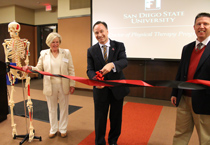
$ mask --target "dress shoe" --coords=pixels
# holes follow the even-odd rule
[[[55,134],[49,134],[49,138],[54,138],[56,136],[56,132]]]
[[[67,137],[67,133],[61,133],[61,137],[63,138]]]

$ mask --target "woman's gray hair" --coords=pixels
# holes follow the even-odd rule
[[[52,32],[47,36],[46,40],[46,44],[50,47],[50,45],[55,38],[58,37],[59,38],[59,42],[60,44],[62,39],[60,35],[61,34],[59,34],[56,32]]]

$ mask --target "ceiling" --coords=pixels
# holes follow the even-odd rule
[[[59,0],[0,0],[0,8],[2,7],[14,5],[22,6],[23,7],[36,10],[36,9],[40,9],[45,8],[45,6],[50,4],[53,8],[53,6],[57,6],[57,1]]]

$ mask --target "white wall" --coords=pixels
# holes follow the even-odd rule
[[[53,11],[45,11],[45,9],[39,9],[35,11],[35,25],[40,25],[47,24],[58,23],[57,16],[58,18],[58,14],[57,7],[53,7],[52,10]]]
[[[49,12],[45,11],[44,7],[43,9],[34,10],[18,6],[13,5],[13,6],[4,7],[0,7],[0,15],[1,13],[0,19],[0,23],[9,23],[15,20],[16,22],[33,25],[42,25],[47,24],[58,23],[57,17],[58,17],[57,7],[53,7],[53,10]]]
[[[18,22],[22,23],[29,24],[33,25],[34,23],[34,10],[18,6],[15,6],[15,20]]]
[[[90,15],[90,8],[85,8],[73,10],[70,10],[70,0],[58,0],[58,19],[63,18],[72,17],[76,17]]]
[[[0,15],[1,13],[0,19],[0,23],[8,23],[15,20],[15,6],[9,6],[7,7],[0,7]]]

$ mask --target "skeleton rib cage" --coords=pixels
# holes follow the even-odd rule
[[[23,65],[28,65],[28,49],[30,42],[26,39],[5,39],[6,49],[6,54],[7,62],[12,62],[16,63],[16,66],[22,67],[23,61],[25,61],[25,64]],[[12,69],[11,71],[12,75],[16,76],[17,78],[21,80],[26,78],[27,74],[27,73]]]

